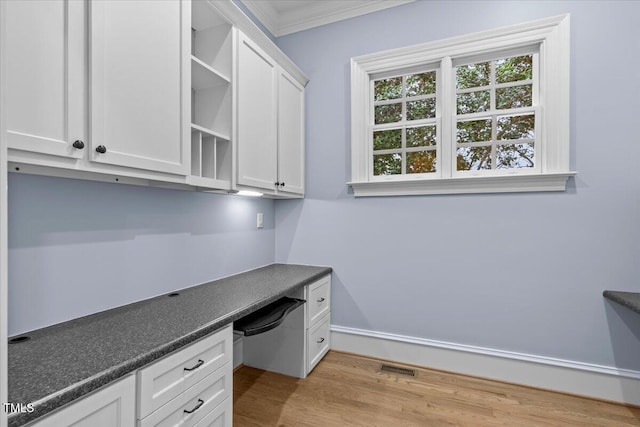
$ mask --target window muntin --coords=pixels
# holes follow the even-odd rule
[[[437,169],[438,134],[437,113],[437,92],[438,70],[428,70],[412,73],[407,73],[399,76],[382,78],[372,81],[372,103],[371,132],[372,162],[371,169],[373,177],[385,177],[400,175],[433,174]]]
[[[526,54],[508,55],[488,60],[475,60],[470,63],[458,63],[453,68],[455,83],[455,155],[453,171],[458,174],[522,169],[539,170],[539,141],[536,141],[537,109],[537,97],[538,62],[536,50],[532,49]]]

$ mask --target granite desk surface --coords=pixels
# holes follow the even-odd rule
[[[618,291],[606,290],[603,292],[603,296],[608,299],[624,306],[640,314],[640,293],[634,292],[628,292]]]
[[[254,270],[178,291],[179,295],[172,297],[168,294],[19,335],[10,339],[8,347],[8,372],[9,402],[25,404],[32,403],[35,411],[9,414],[9,426],[19,426],[54,410],[142,367],[268,304],[293,291],[331,273],[332,268],[282,264],[273,264]],[[30,336],[28,340],[12,344],[11,339]]]

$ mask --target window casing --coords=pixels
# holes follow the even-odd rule
[[[352,58],[352,178],[350,183],[356,196],[523,191],[561,191],[565,189],[567,179],[576,173],[569,171],[569,15],[564,15],[501,29]]]

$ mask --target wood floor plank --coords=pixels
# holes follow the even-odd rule
[[[297,379],[244,366],[234,373],[234,427],[276,426],[280,427],[385,426],[576,426],[640,426],[640,408],[628,406],[511,384],[410,366],[416,373],[415,377],[379,371],[381,361],[361,356],[330,351],[306,379]]]

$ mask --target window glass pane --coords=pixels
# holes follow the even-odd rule
[[[474,142],[482,142],[491,140],[491,119],[480,119],[482,120],[461,121],[457,123],[457,143]]]
[[[373,156],[374,160],[374,175],[393,175],[402,173],[402,156],[398,153],[394,153],[395,154],[375,155]]]
[[[423,95],[434,94],[436,90],[436,72],[434,71],[425,73],[412,75],[407,76],[406,82],[407,88],[407,96],[414,96]]]
[[[490,62],[485,62],[481,63],[458,66],[456,70],[456,85],[457,89],[463,89],[489,85],[490,77]]]
[[[500,169],[529,168],[534,166],[534,143],[522,143],[524,144],[501,145],[497,146],[496,167]]]
[[[528,107],[532,106],[532,85],[524,85],[522,86],[518,86],[502,88],[496,88],[496,109],[508,109],[513,108]]]
[[[459,147],[457,150],[457,171],[468,170],[491,170],[491,149],[490,145],[485,147]]]
[[[401,120],[402,116],[402,104],[398,103],[396,104],[381,105],[375,106],[375,124],[390,123],[397,122]]]
[[[406,143],[407,147],[434,146],[436,145],[436,126],[424,126],[426,127],[406,128]]]
[[[486,111],[490,109],[490,91],[477,91],[475,92],[465,93],[457,95],[457,114],[465,114]]]
[[[392,129],[394,130],[375,131],[373,135],[373,146],[374,150],[378,150],[393,149],[401,148],[402,144],[402,129]]]
[[[407,102],[407,120],[416,120],[435,117],[436,102],[435,98],[425,99],[426,100],[413,101]]]
[[[402,97],[402,77],[395,77],[397,78],[392,78],[375,81],[374,86],[374,99],[377,101],[392,99],[394,99]]]
[[[525,55],[516,57],[508,58],[495,61],[496,65],[496,83],[503,83],[523,80],[532,79],[533,67],[533,55]]]
[[[429,151],[411,152],[407,153],[407,174],[416,173],[430,173],[436,171],[436,152],[434,149],[433,151]]]
[[[497,126],[497,140],[511,140],[527,138],[535,139],[535,117],[532,113],[531,115],[509,116],[498,117]]]

